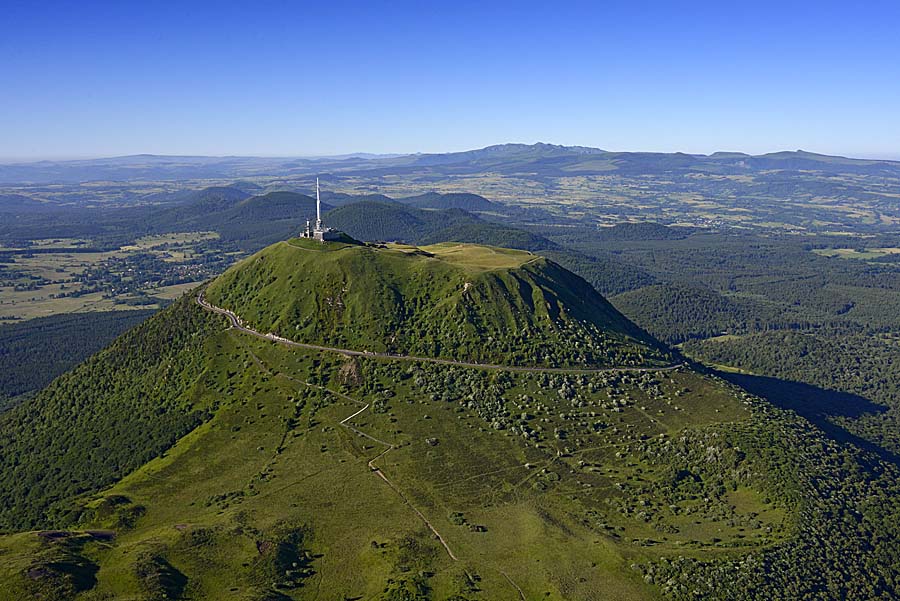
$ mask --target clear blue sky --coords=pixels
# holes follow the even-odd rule
[[[624,150],[711,152],[717,150],[765,151],[798,149],[863,156],[900,156],[900,2],[629,1],[593,2],[376,2],[42,2],[5,0],[0,18],[0,158],[105,156],[137,153],[188,154],[307,155],[355,152],[435,152],[468,149],[496,143],[540,141]]]

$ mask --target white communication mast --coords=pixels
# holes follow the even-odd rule
[[[316,176],[316,214],[315,227],[313,228],[309,220],[307,220],[305,230],[301,233],[301,237],[310,239],[314,239],[324,243],[325,241],[341,239],[341,233],[328,227],[324,226],[321,216],[321,204],[320,195],[319,178]]]
[[[321,217],[321,204],[320,200],[319,179],[320,178],[316,177],[316,210],[317,214],[315,231],[322,231],[323,227]]]

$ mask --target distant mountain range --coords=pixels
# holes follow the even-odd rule
[[[709,155],[643,152],[614,152],[595,148],[538,143],[534,144],[503,144],[470,151],[437,154],[375,155],[361,153],[331,157],[311,158],[174,156],[140,155],[97,159],[6,164],[0,165],[0,184],[31,183],[69,183],[85,181],[174,180],[230,178],[275,175],[297,175],[327,173],[376,175],[383,172],[441,175],[491,173],[543,176],[579,175],[620,173],[630,175],[681,172],[737,174],[774,170],[813,171],[828,174],[900,175],[900,161],[861,159],[824,155],[799,150],[758,155],[751,155],[738,152],[719,152]]]

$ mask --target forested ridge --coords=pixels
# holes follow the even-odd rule
[[[764,469],[770,481],[781,484],[798,503],[796,530],[790,540],[734,558],[693,558],[683,556],[664,558],[657,562],[636,566],[648,581],[658,585],[670,598],[681,600],[719,599],[724,601],[845,599],[890,600],[900,595],[900,580],[895,566],[900,565],[900,530],[896,516],[900,514],[900,470],[895,463],[881,461],[856,447],[835,441],[793,414],[761,405],[759,420],[716,432],[705,432],[706,457],[696,451],[704,446],[685,444],[685,449],[668,447],[655,452],[674,454],[688,465],[710,461],[710,449],[724,445],[748,451]]]
[[[94,312],[79,314],[64,314],[34,319],[19,323],[0,325],[0,398],[12,397],[44,387],[53,379],[108,345],[113,339],[153,314],[153,311],[137,310],[132,311]]]
[[[806,399],[807,411],[818,412],[851,432],[900,456],[900,336],[894,333],[842,334],[825,329],[813,332],[772,332],[705,340],[693,340],[684,344],[683,350],[688,355],[707,362],[726,365],[788,381],[807,382],[823,389],[817,398]],[[828,390],[857,394],[859,399],[845,398],[846,408],[829,401]]]
[[[723,375],[765,397],[777,405],[796,411],[843,447],[871,453],[894,466],[900,447],[900,360],[900,270],[895,262],[820,256],[816,251],[831,248],[891,247],[898,245],[898,237],[885,235],[876,240],[821,239],[812,241],[773,237],[700,233],[679,240],[607,242],[585,238],[566,240],[585,254],[614,253],[621,261],[630,263],[654,277],[655,283],[627,291],[610,299],[621,311],[657,337],[671,344],[680,344],[685,355],[713,365],[737,368],[756,375]]]
[[[508,248],[539,250],[556,246],[545,239],[520,228],[482,219],[464,210],[457,208],[429,210],[403,205],[398,202],[365,200],[336,208],[325,215],[329,225],[345,232],[357,239],[365,241],[398,241],[416,244],[429,244],[438,242],[453,241],[492,245]]]
[[[898,410],[900,406],[900,344],[900,272],[889,264],[820,257],[812,252],[813,245],[788,239],[700,234],[680,240],[592,244],[585,241],[575,247],[587,254],[612,252],[655,277],[657,283],[623,293],[611,299],[618,308],[656,336],[671,343],[681,343],[685,355],[711,363],[744,369],[760,376],[721,374],[789,412],[768,408],[767,428],[742,433],[733,443],[768,455],[770,473],[796,481],[803,491],[797,536],[787,543],[742,559],[739,563],[670,558],[646,569],[645,575],[675,599],[894,599],[898,593],[896,566],[900,565],[900,533],[898,529]],[[897,243],[881,239],[884,246]]]
[[[162,452],[205,419],[208,408],[194,405],[188,391],[201,373],[204,360],[203,344],[221,321],[196,306],[192,297],[186,297],[159,315],[129,331],[104,350],[52,382],[34,397],[0,415],[0,529],[18,530],[62,524],[71,519],[67,513],[74,508],[68,501],[76,494],[92,491],[115,481]]]

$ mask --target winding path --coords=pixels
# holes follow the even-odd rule
[[[371,435],[360,430],[348,423],[353,419],[369,409],[370,405],[344,394],[324,387],[318,387],[330,394],[362,406],[359,410],[341,420],[340,425],[357,434],[387,447],[384,451],[367,462],[368,467],[380,477],[404,502],[422,521],[431,531],[444,548],[452,560],[458,561],[458,557],[453,552],[444,538],[420,510],[412,504],[402,492],[384,473],[375,463],[379,459],[396,448],[393,444],[376,438]]]
[[[657,367],[623,367],[601,368],[563,368],[516,366],[470,362],[419,356],[355,350],[298,342],[270,333],[264,334],[245,325],[239,316],[229,310],[213,305],[204,299],[202,291],[197,296],[198,304],[208,310],[225,316],[231,321],[231,327],[256,337],[293,347],[338,353],[343,355],[416,362],[422,362],[471,368],[516,372],[536,372],[582,374],[605,373],[634,373],[674,371],[686,365],[682,363]]]
[[[330,352],[351,356],[430,363],[480,369],[516,372],[539,372],[581,374],[604,373],[651,372],[674,371],[686,365],[682,363],[658,367],[571,368],[553,368],[484,364],[418,356],[362,351],[297,342],[270,333],[264,334],[245,325],[239,316],[230,310],[215,306],[205,300],[201,290],[196,299],[198,304],[205,309],[227,317],[231,324],[231,328],[265,340],[291,347]],[[294,381],[309,386],[319,388],[328,393],[361,406],[361,408],[340,421],[340,425],[360,436],[387,447],[383,451],[367,462],[368,467],[382,479],[425,524],[444,548],[449,556],[454,562],[459,560],[444,538],[426,517],[385,474],[375,463],[377,461],[396,448],[394,444],[379,439],[354,427],[349,422],[369,409],[370,405],[341,393],[327,388],[310,384],[282,374]],[[523,590],[502,570],[494,568],[514,587],[522,601],[527,600]]]

